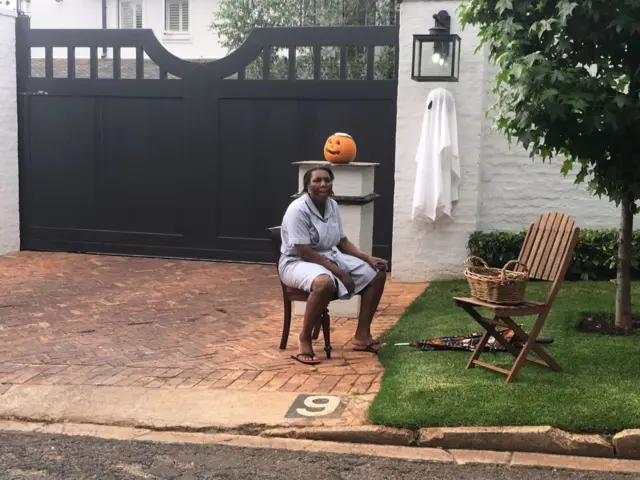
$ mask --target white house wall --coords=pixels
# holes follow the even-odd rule
[[[619,213],[612,202],[587,194],[585,186],[574,184],[574,175],[564,176],[559,172],[563,161],[558,159],[544,164],[538,157],[534,162],[522,147],[514,145],[510,147],[504,135],[494,131],[489,117],[484,126],[479,213],[479,227],[484,230],[501,229],[516,230],[526,226],[540,213],[561,210],[574,218],[581,228],[594,228],[617,227],[619,222]],[[489,92],[492,87],[495,68],[492,64],[488,64],[484,91]],[[487,93],[488,105],[493,104],[493,98]]]
[[[581,228],[605,228],[618,226],[618,213],[610,202],[589,195],[584,187],[574,185],[572,178],[564,178],[560,172],[560,160],[546,165],[539,160],[532,161],[522,147],[514,145],[510,147],[504,135],[492,131],[490,118],[483,116],[494,101],[490,93],[496,69],[487,60],[485,51],[474,52],[479,42],[476,31],[471,27],[461,30],[456,11],[458,1],[405,0],[401,5],[399,82],[398,93],[393,245],[393,278],[400,281],[429,281],[461,277],[467,252],[466,245],[470,233],[476,230],[510,229],[517,230],[525,227],[541,213],[561,210],[574,217]],[[411,221],[410,216],[416,167],[414,161],[426,99],[431,89],[442,86],[452,92],[456,101],[462,173],[459,201],[453,211],[453,221],[441,220],[433,224]],[[411,80],[412,34],[425,34],[434,25],[433,14],[444,9],[452,16],[452,33],[460,34],[462,51],[459,82],[445,83],[419,83]]]
[[[18,175],[18,145],[16,87],[15,34],[15,15],[11,12],[0,9],[0,86],[0,150],[0,255],[19,250],[19,220]]]
[[[143,28],[152,29],[158,39],[172,54],[185,59],[213,59],[225,57],[228,51],[220,46],[217,35],[209,29],[214,13],[217,8],[217,0],[189,0],[189,33],[186,38],[164,33],[164,0],[143,0]],[[31,28],[93,28],[102,29],[102,0],[37,0],[33,0],[31,10]],[[118,11],[118,0],[107,0],[107,28],[119,28]],[[135,58],[135,49],[122,49],[121,58]],[[32,49],[32,58],[44,58],[44,49]],[[80,49],[75,50],[78,58],[89,57],[89,49]],[[66,58],[66,49],[54,49],[54,56],[58,58]]]
[[[454,11],[457,1],[427,2],[405,0],[401,5],[399,66],[396,149],[393,248],[393,278],[402,281],[416,281],[459,277],[460,263],[465,259],[467,238],[477,227],[479,171],[484,104],[482,92],[482,81],[485,71],[483,54],[472,55],[478,44],[478,37],[467,31],[461,43],[462,52],[459,83],[419,83],[411,80],[412,49],[413,34],[428,33],[428,29],[433,26],[432,15],[445,8],[452,16],[452,32],[461,34]],[[453,212],[454,220],[428,224],[412,221],[410,217],[416,171],[415,156],[427,97],[431,89],[439,86],[450,89],[456,100],[462,175],[459,201]]]
[[[102,28],[101,4],[101,0],[63,0],[59,2],[55,0],[32,0],[31,5],[31,24],[32,28],[62,29],[85,28]],[[111,12],[108,19],[109,23],[114,29],[116,25],[116,16],[114,8],[107,9]],[[115,4],[114,0],[110,0],[108,5]]]

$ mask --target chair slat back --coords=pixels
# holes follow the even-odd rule
[[[566,274],[579,234],[579,230],[574,221],[566,214],[554,212],[542,215],[531,225],[526,235],[518,260],[528,267],[530,277],[534,279],[553,282],[548,301],[552,302]]]
[[[279,262],[281,255],[281,247],[282,243],[281,232],[281,227],[272,227],[267,229],[268,235],[271,241],[272,245],[273,252],[276,265],[276,269],[278,269]]]

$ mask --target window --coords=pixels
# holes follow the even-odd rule
[[[187,33],[189,30],[189,5],[188,0],[165,0],[165,31],[172,33]]]
[[[121,0],[120,5],[120,28],[131,29],[135,28],[139,29],[143,28],[143,9],[142,0]]]

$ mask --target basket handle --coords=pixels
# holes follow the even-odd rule
[[[505,264],[501,271],[501,281],[504,282],[505,280],[505,275],[508,268],[512,265],[519,265],[523,267],[524,269],[524,273],[528,275],[529,271],[528,266],[523,263],[517,260],[511,260]]]
[[[473,255],[471,255],[465,260],[464,265],[466,267],[472,266],[472,260],[476,260],[480,261],[483,265],[484,267],[488,268],[488,264],[481,258]]]

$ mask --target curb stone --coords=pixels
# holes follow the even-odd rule
[[[276,437],[328,441],[337,442],[360,443],[383,445],[408,446],[415,443],[415,434],[412,430],[388,427],[376,426],[352,426],[350,427],[314,427],[292,428],[279,428],[267,430],[262,432],[261,436],[268,437]]]
[[[538,427],[466,427],[444,428],[425,428],[420,430],[419,441],[419,446],[436,447],[448,449],[490,450],[495,451],[511,451],[595,457],[614,458],[615,454],[613,444],[602,435],[588,434],[572,434],[559,429],[548,426]]]
[[[551,427],[474,427],[428,428],[419,430],[419,436],[411,430],[376,426],[361,426],[359,427],[327,427],[277,428],[263,431],[261,436],[357,443],[397,445],[412,445],[450,450],[489,450],[497,452],[509,452],[516,451],[534,453],[557,454],[605,458],[615,458],[614,445],[603,436],[591,434],[587,435],[573,434]]]
[[[613,443],[616,452],[616,456],[620,458],[631,459],[640,459],[640,429],[630,429],[617,433],[613,438]]]

